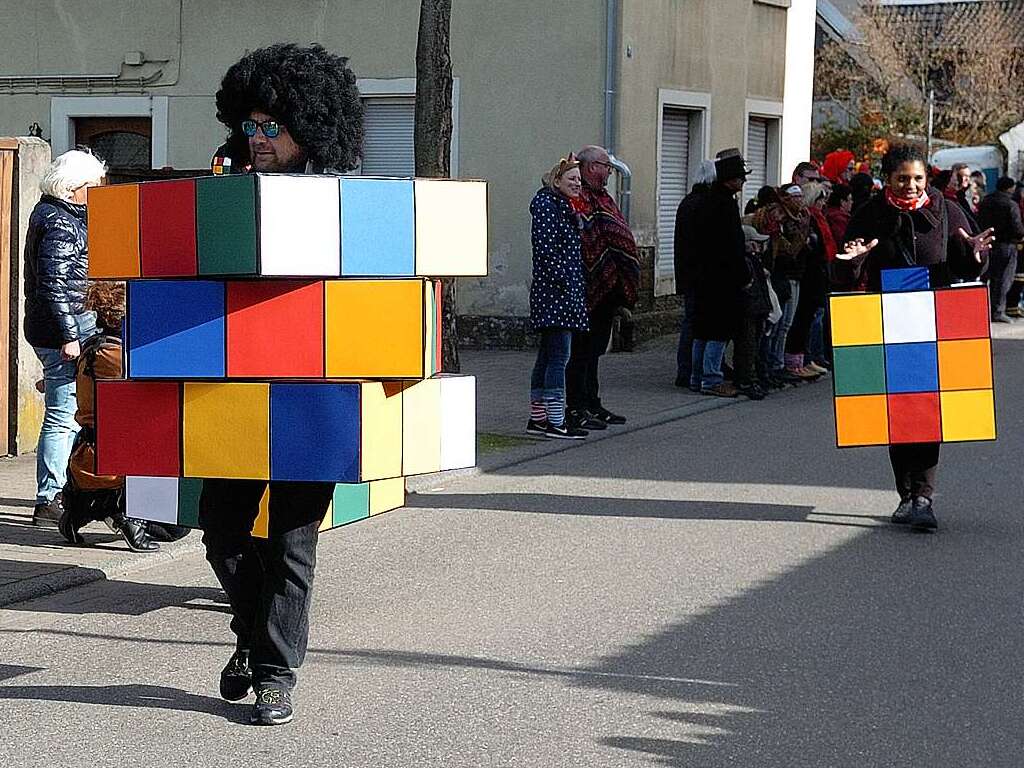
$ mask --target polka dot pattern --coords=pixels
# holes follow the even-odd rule
[[[581,254],[580,221],[568,200],[558,192],[543,187],[535,196],[530,207],[532,218],[533,281],[530,290],[531,322],[536,329],[553,327],[577,330],[589,330]]]

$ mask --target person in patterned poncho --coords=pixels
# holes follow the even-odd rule
[[[586,429],[605,429],[606,424],[625,424],[625,418],[605,409],[600,400],[598,370],[600,358],[607,349],[611,335],[613,318],[621,308],[631,309],[636,303],[640,272],[638,251],[632,231],[606,186],[612,167],[608,153],[603,147],[587,146],[578,153],[583,186],[581,195],[574,203],[583,220],[582,255],[585,277],[590,330],[575,333],[572,342],[572,352],[567,371],[567,402],[570,413],[570,423]]]
[[[580,253],[580,220],[571,202],[579,196],[581,184],[579,164],[572,154],[558,163],[543,179],[544,186],[537,192],[530,206],[532,221],[533,280],[530,289],[530,321],[540,336],[538,355],[531,377],[530,414],[526,432],[533,436],[563,439],[580,439],[588,435],[586,431],[567,424],[565,420],[566,370],[574,332],[585,332],[588,328],[584,281]]]

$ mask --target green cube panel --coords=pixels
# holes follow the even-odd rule
[[[333,526],[338,526],[369,517],[369,483],[349,484],[340,483],[336,485],[333,497],[333,507],[332,522]]]
[[[201,178],[196,181],[196,216],[198,271],[200,275],[254,275],[258,274],[256,219],[256,175],[232,175]]]
[[[178,478],[178,524],[184,526],[192,528],[199,528],[199,501],[203,485],[203,480],[199,478]]]
[[[834,367],[833,372],[835,391],[836,396],[879,394],[884,394],[886,390],[885,365],[885,356],[883,344],[864,346],[834,347],[833,352]]]

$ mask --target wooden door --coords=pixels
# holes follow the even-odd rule
[[[11,424],[12,418],[12,366],[11,349],[17,350],[17,338],[12,338],[12,324],[11,320],[12,304],[12,259],[17,257],[12,246],[17,236],[17,223],[14,219],[13,190],[18,144],[16,140],[0,138],[0,455],[13,453]]]

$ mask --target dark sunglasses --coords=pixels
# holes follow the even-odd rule
[[[276,120],[267,120],[259,122],[251,119],[242,120],[241,127],[243,132],[247,137],[251,137],[255,136],[258,128],[262,131],[264,136],[269,139],[276,138],[281,132],[284,126]]]

